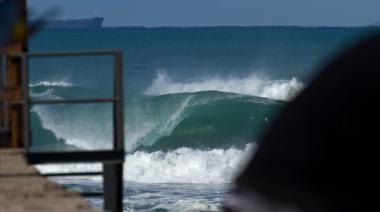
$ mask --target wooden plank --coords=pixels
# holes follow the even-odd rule
[[[11,101],[21,101],[21,66],[20,59],[12,59],[8,58],[7,65],[7,79],[4,92],[4,96],[6,100]],[[22,118],[21,120],[22,113],[22,109],[20,106],[11,107],[6,109],[8,111],[10,119],[10,123],[9,123],[11,135],[10,142],[10,148],[17,148],[22,147]],[[17,44],[7,47],[7,53],[18,52],[22,52],[24,47],[23,48],[23,44]]]
[[[97,211],[91,208],[87,201],[82,198],[79,194],[73,191],[68,191],[61,186],[48,180],[48,179],[40,175],[36,169],[25,162],[24,155],[24,151],[19,149],[0,149],[0,212],[5,211],[9,212],[18,211],[78,211],[82,212],[87,211]]]

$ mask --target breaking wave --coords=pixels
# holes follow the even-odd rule
[[[160,72],[142,97],[135,101],[130,101],[125,107],[125,140],[127,150],[124,179],[131,182],[142,183],[185,183],[218,184],[229,183],[236,173],[236,168],[241,167],[247,153],[253,149],[256,140],[265,126],[271,122],[275,113],[286,103],[276,99],[287,100],[296,94],[303,86],[295,79],[284,81],[265,81],[253,76],[248,79],[232,79],[224,80],[217,78],[212,80],[186,83],[175,83],[164,72]],[[62,105],[34,105],[31,110],[32,115],[33,141],[34,150],[47,149],[106,149],[111,147],[112,135],[112,105]],[[66,98],[79,96],[98,95],[99,91],[69,83],[53,83],[43,82],[32,85],[30,91],[33,98]],[[73,165],[60,166],[52,165],[38,167],[43,172],[86,170],[97,170],[101,167],[93,164]],[[248,81],[252,81],[250,87]]]
[[[199,149],[228,148],[233,147],[242,148],[249,142],[257,138],[262,128],[266,126],[275,112],[282,107],[283,102],[271,99],[226,92],[212,91],[203,91],[191,93],[180,93],[155,96],[146,96],[134,102],[130,102],[125,108],[125,122],[126,146],[128,151],[142,150],[149,151],[166,151],[184,147]],[[112,133],[112,114],[111,105],[96,105],[92,104],[76,105],[63,105],[39,105],[33,106],[32,127],[34,126],[34,138],[37,142],[35,147],[50,147],[56,143],[65,143],[71,147],[82,149],[98,149],[111,147]],[[68,98],[73,96],[96,95],[98,91],[74,85],[69,87],[46,84],[31,87],[31,94],[33,98]],[[46,136],[41,139],[42,134],[46,135],[46,131],[50,131],[49,139],[55,136],[55,142],[48,142],[50,145],[38,141],[45,140]]]

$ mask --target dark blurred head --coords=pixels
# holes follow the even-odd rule
[[[258,150],[246,168],[236,180],[237,192],[232,195],[227,204],[236,211],[367,211],[370,203],[370,194],[374,193],[376,167],[375,162],[375,154],[376,144],[379,140],[380,124],[380,35],[376,34],[347,50],[333,60],[323,68],[312,82],[301,94],[288,104],[260,141]],[[241,205],[250,205],[247,210],[239,209]],[[253,209],[259,204],[262,209]]]

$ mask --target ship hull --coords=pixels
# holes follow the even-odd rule
[[[97,28],[102,27],[102,26],[104,19],[103,17],[94,17],[96,18],[82,19],[77,19],[57,20],[50,20],[46,21],[46,26],[44,27],[51,28]]]

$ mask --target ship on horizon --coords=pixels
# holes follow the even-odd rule
[[[104,21],[104,17],[93,17],[93,18],[73,19],[63,19],[49,20],[45,20],[45,27],[48,28],[98,28],[102,27],[103,21]]]

